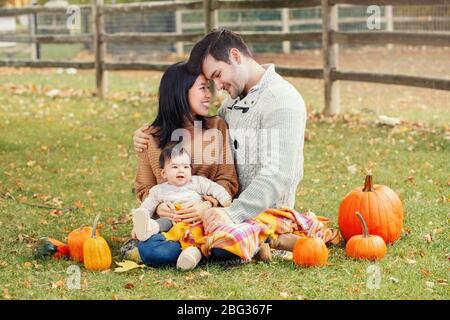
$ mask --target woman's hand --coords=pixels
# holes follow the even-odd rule
[[[160,217],[164,217],[170,219],[171,221],[175,221],[174,217],[175,215],[176,210],[174,204],[170,202],[164,202],[160,204],[159,204],[156,210],[156,212]]]
[[[138,152],[142,152],[143,150],[148,148],[148,140],[150,139],[150,135],[143,132],[143,131],[149,127],[149,124],[145,124],[144,126],[140,128],[135,131],[133,137],[133,141],[134,149]]]
[[[196,224],[201,222],[203,213],[208,209],[212,207],[211,203],[208,201],[202,201],[194,202],[192,201],[183,205],[183,209],[176,211],[175,217],[175,221],[179,221],[192,224]]]

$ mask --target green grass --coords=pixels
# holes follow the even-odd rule
[[[307,132],[310,138],[305,144],[305,176],[298,189],[296,209],[310,210],[330,218],[336,226],[338,204],[351,189],[362,184],[364,168],[372,166],[376,183],[388,185],[400,195],[405,208],[405,233],[395,245],[389,246],[386,258],[376,264],[381,270],[380,289],[368,289],[366,284],[371,275],[365,272],[372,263],[348,260],[342,246],[330,248],[330,266],[313,269],[297,269],[288,261],[277,260],[269,264],[257,263],[228,267],[212,264],[204,265],[189,274],[172,269],[141,269],[122,274],[81,271],[81,290],[70,290],[63,284],[68,277],[67,268],[74,262],[63,260],[36,260],[32,254],[33,240],[46,235],[65,241],[69,231],[91,221],[96,213],[101,212],[104,225],[102,232],[116,257],[121,243],[112,237],[128,237],[131,227],[128,214],[138,203],[132,191],[136,160],[131,145],[132,132],[144,122],[152,120],[155,115],[156,98],[138,94],[137,90],[154,93],[158,79],[147,75],[131,80],[114,73],[111,79],[111,96],[102,103],[89,95],[94,80],[90,75],[74,76],[35,73],[0,77],[0,202],[0,298],[25,299],[213,299],[449,299],[448,282],[449,241],[448,237],[449,189],[448,163],[449,153],[449,128],[441,125],[420,130],[407,124],[394,129],[374,126],[371,115],[355,114],[344,120],[321,120],[312,116],[307,125]],[[50,210],[27,206],[23,202],[55,205],[59,200],[65,208],[81,200],[82,208],[56,216]],[[62,97],[47,98],[44,91],[55,87],[62,88]],[[430,244],[424,237],[436,229],[442,231],[435,234]],[[347,168],[356,165],[357,173],[352,175]],[[9,192],[17,201],[5,196]]]

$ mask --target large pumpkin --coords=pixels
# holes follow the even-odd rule
[[[92,227],[88,226],[84,226],[79,228],[78,228],[69,233],[67,243],[69,249],[70,257],[74,260],[82,263],[84,258],[83,253],[83,246],[85,241],[91,236],[92,232]],[[99,235],[98,230],[96,230],[96,234]]]
[[[362,225],[363,229],[363,235],[356,235],[350,238],[346,245],[346,255],[358,259],[379,260],[383,258],[387,251],[386,245],[384,241],[380,236],[374,235],[370,235],[366,224],[363,218],[359,212],[356,213]]]
[[[382,185],[373,185],[372,176],[370,172],[366,177],[364,186],[356,188],[346,195],[339,208],[338,223],[343,238],[347,241],[354,235],[362,234],[362,226],[354,212],[360,212],[368,226],[368,232],[372,235],[379,235],[387,243],[393,243],[399,238],[402,230],[403,222],[403,209],[402,202],[394,191],[386,186]]]
[[[97,229],[97,225],[100,214],[98,214],[95,219],[93,224],[91,237],[85,241],[83,246],[84,264],[86,269],[91,270],[105,270],[110,268],[112,260],[111,252],[107,243],[104,238],[98,235],[93,231]]]
[[[299,238],[295,244],[293,251],[293,259],[295,264],[302,267],[323,266],[327,264],[328,256],[328,250],[323,240],[323,239],[314,236],[314,231],[319,223],[315,222],[311,227],[308,233],[307,237],[303,237]]]

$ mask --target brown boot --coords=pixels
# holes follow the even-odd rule
[[[285,234],[283,234],[279,235],[276,239],[271,239],[270,242],[270,247],[274,249],[281,250],[289,251],[292,252],[296,242],[301,236],[295,234],[289,233]]]
[[[337,229],[328,228],[323,231],[323,238],[324,242],[328,245],[337,245],[340,243],[341,239],[340,234],[338,229]]]
[[[272,261],[272,258],[271,249],[268,243],[263,243],[260,245],[260,249],[258,252],[255,256],[256,259],[262,261],[268,262]]]

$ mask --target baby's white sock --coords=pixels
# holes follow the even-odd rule
[[[191,270],[195,268],[201,259],[202,255],[200,250],[196,247],[194,246],[190,246],[182,251],[178,258],[177,263],[177,265],[176,265],[178,269],[182,269],[184,271]]]
[[[159,232],[159,224],[155,220],[151,219],[147,211],[143,209],[140,208],[133,210],[133,219],[134,229],[136,236],[139,241],[145,241],[153,235]]]

